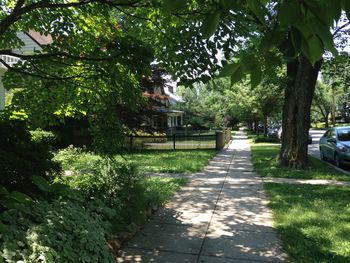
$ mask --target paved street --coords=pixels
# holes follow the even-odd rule
[[[185,187],[162,209],[144,227],[133,239],[129,241],[123,249],[125,254],[119,258],[117,262],[136,262],[181,263],[185,262],[196,263],[234,263],[285,262],[285,256],[282,251],[280,239],[272,225],[272,215],[270,210],[267,206],[267,198],[264,192],[262,180],[253,171],[250,155],[250,148],[247,138],[243,132],[239,130],[228,148],[221,151],[209,164],[203,171],[192,175],[189,184]]]
[[[319,159],[320,159],[319,146],[319,142],[320,138],[326,131],[326,129],[321,129],[323,130],[310,130],[309,133],[311,134],[312,138],[312,144],[309,145],[309,154]]]
[[[320,159],[319,144],[320,137],[326,132],[326,129],[321,129],[323,130],[310,130],[310,134],[312,135],[313,140],[312,144],[309,145],[309,154],[319,159]],[[329,162],[328,163],[333,166],[338,170],[342,172],[350,175],[350,174],[349,170],[346,170],[336,167],[333,163]]]

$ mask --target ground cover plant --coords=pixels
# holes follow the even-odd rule
[[[277,161],[277,156],[280,148],[280,144],[268,143],[252,143],[251,146],[252,156],[252,160],[254,167],[261,177],[267,177],[295,178],[300,179],[324,179],[345,180],[350,180],[350,176],[344,174],[336,170],[330,166],[326,163],[311,156],[309,156],[309,166],[305,170],[291,169],[284,167],[280,166]]]
[[[130,223],[142,224],[150,214],[151,208],[158,207],[163,204],[182,186],[188,181],[184,178],[167,178],[144,176],[137,168],[135,163],[127,161],[122,158],[106,158],[93,154],[85,149],[71,147],[60,151],[54,158],[54,162],[64,168],[48,177],[30,176],[30,185],[35,190],[30,192],[30,196],[13,190],[0,187],[0,262],[34,262],[38,261],[49,262],[115,262],[112,251],[107,245],[107,241],[122,232],[128,232]]]
[[[107,217],[114,217],[117,211],[109,208],[102,202],[97,202],[97,200],[93,200],[86,202],[80,202],[69,200],[55,200],[47,201],[41,200],[24,205],[19,205],[15,208],[5,211],[1,216],[4,228],[0,237],[0,262],[114,262],[113,255],[106,245],[106,241],[111,235],[111,225]]]
[[[333,263],[350,262],[350,187],[345,187],[302,185],[289,185],[268,183],[264,185],[270,198],[270,206],[273,211],[275,224],[281,236],[283,243],[283,247],[289,257],[289,262],[304,262],[310,263],[331,262]]]

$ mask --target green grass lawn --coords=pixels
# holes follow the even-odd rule
[[[190,173],[199,171],[204,168],[212,158],[216,155],[218,151],[214,149],[193,149],[191,150],[145,150],[123,154],[123,156],[117,155],[115,157],[117,161],[123,162],[127,161],[135,164],[141,172],[155,172],[184,173],[188,172]],[[59,162],[62,166],[63,171],[70,170],[77,170],[81,174],[93,172],[96,168],[96,166],[101,157],[93,153],[75,148],[68,148],[60,151],[54,159]]]
[[[199,171],[216,155],[218,151],[213,149],[199,149],[197,150],[150,150],[130,153],[123,156],[125,158],[130,161],[134,163],[139,167],[141,171],[146,172],[169,172],[174,173],[195,172]]]
[[[261,177],[267,177],[293,178],[304,179],[323,179],[346,180],[350,180],[350,176],[344,174],[336,170],[330,166],[326,163],[311,156],[309,156],[310,164],[309,168],[305,170],[287,169],[289,168],[280,167],[276,161],[280,146],[279,144],[269,143],[251,143],[252,156],[252,160],[254,167]]]
[[[270,198],[270,206],[273,210],[275,225],[281,235],[285,252],[288,254],[290,262],[321,263],[331,262],[333,263],[350,262],[350,187],[313,186],[309,185],[286,185],[269,183],[264,185]]]

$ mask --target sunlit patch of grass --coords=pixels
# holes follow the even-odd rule
[[[310,263],[329,262],[350,262],[350,187],[312,186],[314,185],[288,185],[267,183],[265,187],[270,198],[270,207],[273,209],[275,224],[281,235],[284,249],[287,253],[291,262],[306,262]]]
[[[265,143],[257,143],[251,145],[252,155],[252,160],[254,167],[261,177],[267,177],[295,178],[304,179],[323,179],[346,180],[350,180],[350,176],[344,174],[336,170],[324,162],[313,157],[309,155],[309,166],[306,170],[291,169],[284,167],[279,166],[277,160],[277,156],[279,152],[280,146],[279,144]]]

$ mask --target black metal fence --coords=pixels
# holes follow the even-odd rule
[[[217,132],[198,134],[176,134],[160,136],[140,136],[132,135],[128,137],[128,148],[132,150],[138,149],[155,149],[159,150],[164,149],[164,150],[169,149],[220,149],[230,140],[230,136],[231,132],[230,130]]]

